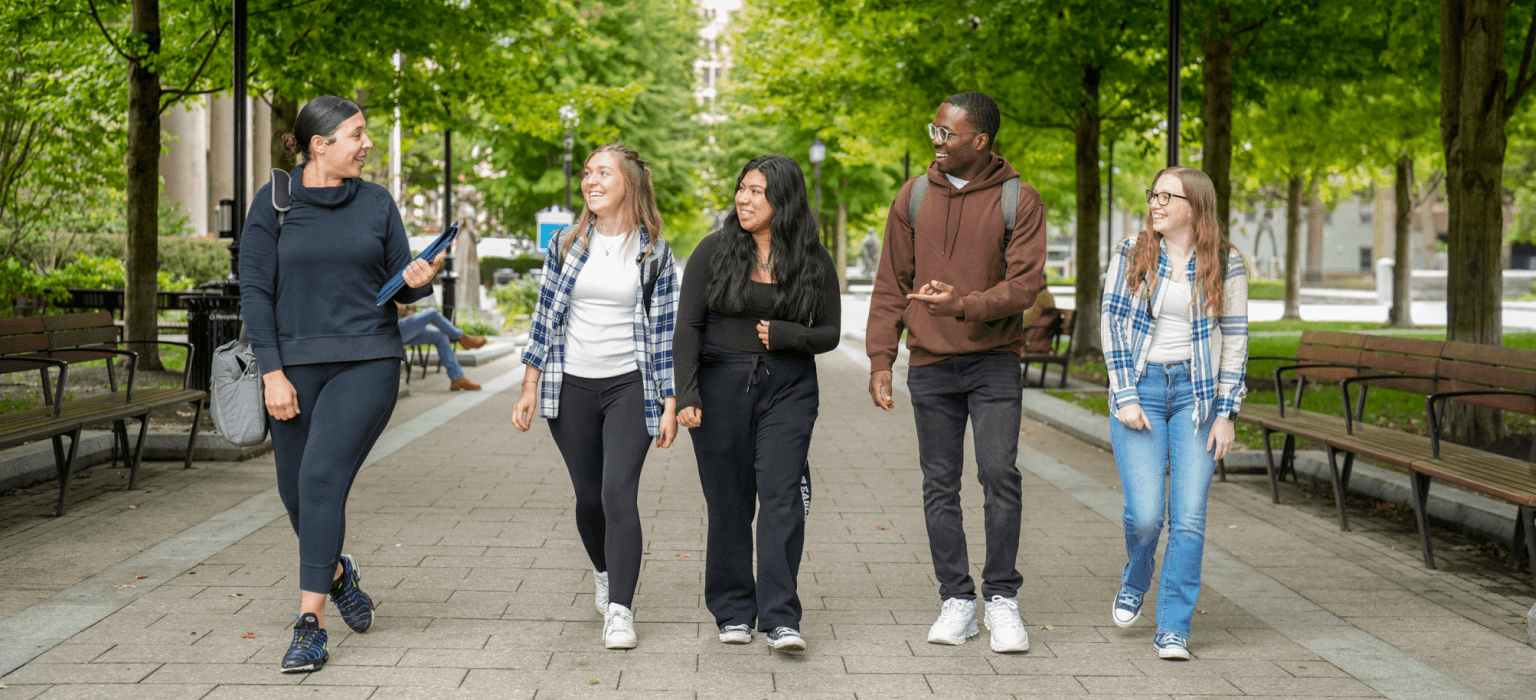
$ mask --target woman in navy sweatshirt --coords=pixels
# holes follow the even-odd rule
[[[304,158],[290,173],[291,207],[281,219],[270,190],[283,179],[277,178],[257,192],[242,234],[240,271],[242,308],[248,337],[262,374],[280,494],[299,540],[301,605],[293,641],[280,666],[283,672],[318,671],[328,658],[323,620],[326,598],[330,595],[348,626],[358,633],[368,630],[373,618],[373,602],[359,587],[358,566],[351,555],[343,554],[346,499],[357,472],[390,418],[396,402],[400,362],[405,356],[393,304],[376,305],[376,293],[397,271],[404,270],[405,285],[392,301],[406,304],[431,295],[430,283],[441,262],[413,261],[399,210],[386,188],[359,179],[372,142],[365,133],[365,118],[356,104],[344,98],[328,96],[309,101],[294,122],[294,133],[284,136],[291,154]]]

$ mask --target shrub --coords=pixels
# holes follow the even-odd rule
[[[497,257],[493,256],[481,258],[479,262],[480,268],[480,278],[484,284],[490,284],[497,269],[508,268],[520,274],[525,274],[529,271],[543,266],[544,258],[535,256],[523,255],[516,258]]]
[[[531,314],[537,303],[539,288],[539,280],[532,276],[524,276],[510,283],[497,286],[491,289],[491,293],[504,317],[510,321],[521,315]]]
[[[126,283],[126,262],[119,258],[90,256],[78,253],[73,260],[42,278],[44,285],[59,288],[85,288],[122,289]],[[157,275],[157,287],[162,291],[191,290],[196,284],[193,280],[175,274],[161,268]]]
[[[9,301],[0,307],[0,316],[8,316],[29,311],[39,311],[67,298],[67,293],[61,288],[45,289],[48,285],[44,277],[12,257],[0,259],[0,297]]]

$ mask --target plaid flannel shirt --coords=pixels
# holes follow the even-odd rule
[[[1245,380],[1248,346],[1247,297],[1248,290],[1246,266],[1239,252],[1230,249],[1224,281],[1224,308],[1218,320],[1207,316],[1200,290],[1196,286],[1194,307],[1191,311],[1192,381],[1196,399],[1195,422],[1199,426],[1212,415],[1227,415],[1238,410],[1246,393]],[[1136,239],[1127,239],[1118,246],[1109,265],[1101,311],[1101,333],[1110,385],[1111,411],[1139,402],[1137,384],[1144,371],[1172,271],[1165,244],[1160,249],[1155,297],[1148,300],[1146,286],[1132,295],[1127,274],[1130,252]],[[1187,267],[1187,279],[1195,280],[1196,264],[1192,255]]]
[[[648,316],[642,298],[649,260],[637,257],[636,264],[640,266],[642,284],[636,287],[633,331],[636,363],[643,379],[647,428],[651,437],[659,437],[664,398],[675,397],[673,345],[679,287],[672,253],[666,241],[658,238],[652,256],[660,262]],[[581,244],[572,245],[557,268],[555,261],[565,236],[571,235],[572,229],[568,227],[553,235],[545,262],[528,345],[521,356],[524,363],[542,371],[540,398],[541,416],[557,419],[565,365],[566,330],[570,298],[576,280],[588,258],[589,247]],[[648,230],[641,226],[639,235],[642,252],[651,239]]]

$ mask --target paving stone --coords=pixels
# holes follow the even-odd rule
[[[160,665],[153,663],[92,663],[64,664],[30,663],[0,679],[5,685],[54,684],[70,684],[137,683],[154,673]]]
[[[54,686],[38,696],[42,700],[195,700],[208,697],[214,686],[209,684],[163,685],[91,684],[68,684]],[[5,697],[9,700],[8,691]]]

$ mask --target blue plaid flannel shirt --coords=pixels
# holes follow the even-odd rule
[[[664,398],[675,397],[673,346],[679,288],[673,254],[665,240],[658,238],[652,256],[660,261],[648,317],[642,299],[645,277],[651,261],[636,258],[641,270],[642,285],[636,288],[633,334],[636,362],[643,379],[647,428],[651,437],[659,437]],[[589,249],[584,245],[573,245],[557,268],[554,261],[565,236],[573,230],[568,226],[551,238],[550,252],[546,257],[528,345],[522,355],[522,362],[541,371],[540,414],[546,418],[557,418],[565,364],[565,331],[570,298],[575,282],[588,257]],[[640,245],[642,252],[651,239],[646,227],[640,228]]]
[[[1248,350],[1247,294],[1248,290],[1246,266],[1240,254],[1234,249],[1229,251],[1224,285],[1224,309],[1218,320],[1207,316],[1199,288],[1191,314],[1192,340],[1192,381],[1196,399],[1195,422],[1199,426],[1212,415],[1227,415],[1238,410],[1246,393],[1245,379]],[[1111,258],[1101,309],[1101,333],[1110,386],[1111,411],[1139,402],[1137,384],[1144,371],[1172,270],[1165,243],[1160,250],[1155,295],[1149,302],[1145,286],[1132,295],[1127,272],[1134,238],[1122,241]],[[1187,268],[1187,279],[1195,279],[1195,261],[1192,255]]]

